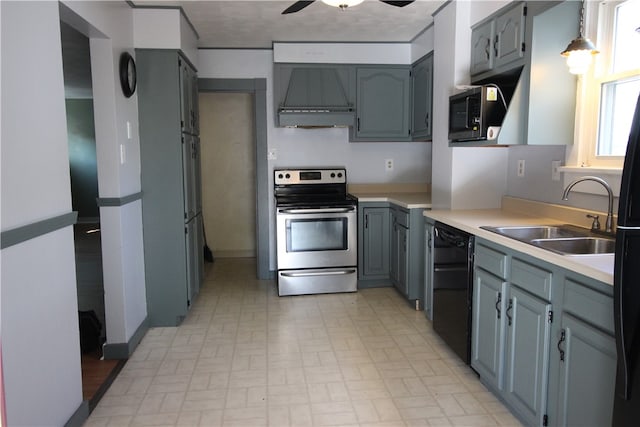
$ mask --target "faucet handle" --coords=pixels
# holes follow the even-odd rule
[[[589,218],[593,219],[592,225],[591,226],[591,230],[600,230],[601,226],[600,225],[599,219],[599,215],[597,215],[587,214],[586,217]]]

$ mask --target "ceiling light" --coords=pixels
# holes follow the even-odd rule
[[[567,58],[567,65],[571,74],[585,74],[590,66],[593,56],[599,53],[592,42],[587,38],[583,37],[584,23],[584,0],[581,7],[579,37],[571,41],[565,50],[560,54]]]
[[[322,0],[322,2],[326,4],[331,6],[340,8],[341,10],[345,10],[349,7],[355,6],[363,2],[365,0]]]

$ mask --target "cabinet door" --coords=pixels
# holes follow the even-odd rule
[[[194,193],[193,189],[194,187],[193,154],[194,145],[192,136],[188,134],[183,134],[181,139],[182,143],[183,187],[184,218],[185,222],[191,219],[196,214],[195,206]]]
[[[427,57],[417,63],[412,69],[413,101],[412,138],[417,139],[430,140],[432,135],[431,127],[433,72],[433,55],[429,54]]]
[[[400,138],[406,140],[410,135],[410,94],[411,81],[409,68],[357,68],[357,120],[355,134],[356,138],[371,138],[375,139],[390,138]]]
[[[362,266],[364,278],[388,277],[389,273],[389,208],[364,208],[363,245],[363,266]]]
[[[473,29],[471,37],[471,55],[470,74],[474,75],[493,69],[495,53],[494,51],[493,40],[495,32],[495,20],[491,20]]]
[[[495,49],[495,56],[494,67],[498,67],[516,60],[523,58],[524,52],[522,45],[524,40],[524,31],[525,17],[524,13],[525,7],[525,3],[521,3],[496,18],[494,47]]]
[[[397,221],[395,215],[395,211],[391,210],[391,215],[390,245],[390,264],[389,268],[391,281],[396,288],[399,280],[399,255],[400,257],[399,250],[400,246],[399,233]]]
[[[197,233],[198,220],[195,218],[185,224],[185,245],[186,275],[187,297],[187,302],[189,306],[192,304],[194,299],[198,292],[199,286],[198,282],[199,270],[197,255],[198,254],[197,247],[198,242]]]
[[[611,425],[616,372],[616,345],[614,337],[599,330],[563,312],[561,337],[558,346],[560,365],[560,382],[558,400],[558,419],[556,424],[562,426]]]
[[[179,69],[180,99],[181,125],[181,131],[184,133],[192,133],[192,127],[191,106],[193,93],[192,88],[192,84],[191,69],[187,63],[183,59],[179,59],[178,62]]]
[[[425,281],[425,297],[424,306],[425,314],[428,319],[432,320],[433,287],[433,271],[434,267],[433,252],[433,224],[429,223],[425,223],[425,269],[424,273]]]
[[[498,389],[502,389],[502,369],[504,361],[504,332],[506,300],[508,299],[506,293],[506,282],[476,267],[474,274],[473,303],[472,316],[472,348],[471,365],[480,375],[484,381]]]
[[[547,406],[547,400],[549,361],[550,331],[549,313],[551,309],[551,304],[529,294],[512,285],[509,292],[509,299],[506,312],[507,327],[506,340],[505,383],[504,387],[506,400],[532,425],[542,425]]]
[[[398,238],[397,242],[398,246],[397,251],[398,255],[397,276],[397,283],[396,285],[403,295],[407,296],[409,295],[408,268],[409,270],[408,262],[409,258],[408,247],[408,228],[398,225],[398,230],[397,234]]]

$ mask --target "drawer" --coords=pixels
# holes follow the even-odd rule
[[[511,283],[527,291],[532,294],[548,301],[551,301],[552,285],[552,273],[539,267],[528,263],[516,258],[512,258],[511,267]]]
[[[568,312],[590,324],[614,335],[613,299],[611,296],[601,293],[578,282],[567,278],[564,284],[564,311]]]
[[[507,276],[507,255],[501,252],[483,245],[483,244],[476,242],[474,258],[475,265],[505,280]]]
[[[409,226],[409,213],[406,211],[397,209],[393,209],[393,216],[396,222],[400,225],[404,226],[406,228],[410,227]]]

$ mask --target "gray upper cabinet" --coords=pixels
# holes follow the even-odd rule
[[[413,114],[412,129],[412,140],[432,140],[432,110],[433,88],[433,53],[431,52],[414,64],[411,72],[413,93],[412,94],[412,110]]]
[[[366,67],[358,67],[356,71],[356,108],[357,116],[355,128],[350,128],[350,141],[410,141],[411,137],[410,129],[411,87],[410,66],[404,66],[368,66]]]
[[[487,19],[472,27],[471,46],[471,67],[470,72],[473,79],[489,78],[492,74],[499,73],[524,65],[524,56],[526,48],[525,37],[525,26],[527,9],[526,3],[518,2],[501,10]]]
[[[199,128],[198,98],[197,93],[197,75],[191,66],[183,59],[179,59],[179,77],[181,89],[180,94],[181,120],[181,129],[183,133],[194,134],[199,134]]]

